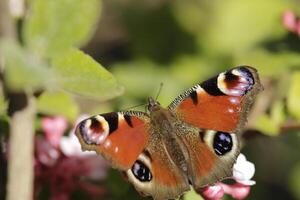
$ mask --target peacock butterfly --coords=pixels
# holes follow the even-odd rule
[[[128,179],[141,194],[152,197],[157,200],[176,198],[189,189],[191,184],[195,189],[217,182],[232,175],[232,167],[240,151],[240,133],[245,124],[249,110],[257,94],[262,88],[257,72],[254,68],[247,66],[239,66],[196,85],[181,94],[165,109],[155,100],[149,97],[148,106],[148,113],[133,111],[112,112],[91,117],[80,122],[76,129],[76,134],[79,139],[83,150],[95,151],[111,162],[113,167],[122,171],[126,174]]]

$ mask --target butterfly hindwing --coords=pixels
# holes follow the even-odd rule
[[[126,170],[130,168],[148,143],[149,137],[149,118],[147,114],[141,112],[129,111],[127,112],[115,112],[98,115],[89,118],[79,123],[76,129],[76,134],[81,144],[83,150],[95,151],[111,161],[112,165],[117,168],[122,170]]]
[[[126,172],[129,181],[133,184],[137,191],[144,196],[152,196],[156,200],[174,199],[180,196],[184,192],[190,189],[187,176],[180,169],[173,161],[167,151],[163,142],[164,141],[154,141],[151,143],[149,145],[134,164],[131,169]],[[144,173],[149,171],[148,175]],[[146,176],[149,179],[145,179]]]
[[[215,131],[211,130],[205,130],[194,127],[189,127],[185,134],[177,134],[181,142],[187,147],[188,157],[188,175],[190,182],[196,190],[206,185],[214,183],[228,177],[232,176],[232,167],[239,153],[240,147],[238,136],[237,134],[232,134],[224,132]]]
[[[182,120],[199,128],[222,131],[228,132],[235,131],[243,127],[246,121],[246,116],[256,95],[262,88],[257,72],[254,68],[246,66],[237,67],[222,73],[190,89],[178,97],[170,104],[169,109],[175,112]]]

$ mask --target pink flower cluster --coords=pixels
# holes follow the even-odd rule
[[[285,11],[283,15],[282,21],[285,28],[290,31],[297,34],[299,37],[300,35],[300,21],[299,17],[296,16],[295,13],[289,10],[287,11]]]
[[[246,160],[245,156],[242,154],[240,154],[233,168],[233,177],[232,177],[236,182],[237,183],[231,185],[220,182],[219,182],[212,186],[208,186],[203,188],[199,191],[198,191],[204,199],[209,200],[219,200],[225,195],[223,194],[227,194],[231,196],[235,199],[244,199],[248,196],[250,192],[251,186],[255,184],[255,181],[251,180],[254,174],[255,170],[254,164]]]
[[[93,184],[88,180],[95,180],[97,181],[102,180],[106,177],[108,166],[107,162],[103,158],[92,153],[82,153],[79,142],[78,141],[72,130],[68,137],[63,136],[68,127],[66,119],[62,117],[54,117],[52,118],[48,117],[42,119],[42,129],[45,137],[37,137],[35,143],[35,198],[37,199],[40,191],[45,185],[49,186],[51,196],[50,200],[68,200],[73,191],[78,190],[82,190],[92,197],[99,197],[104,195],[106,191],[104,187]]]

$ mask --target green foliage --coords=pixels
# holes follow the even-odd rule
[[[49,115],[59,115],[67,117],[70,121],[74,121],[75,120],[79,113],[78,107],[74,100],[71,97],[71,96],[65,93],[61,92],[56,93],[44,92],[39,98],[37,104],[38,111],[41,113]]]
[[[185,194],[183,200],[203,200],[203,199],[199,194],[195,192],[195,190],[191,188],[191,191],[190,191],[186,193]]]
[[[60,56],[53,59],[53,66],[58,75],[59,83],[62,88],[73,93],[100,100],[106,100],[121,94],[123,89],[117,82],[113,75],[95,61],[89,56],[85,54],[81,51],[76,49],[69,49]]]
[[[267,39],[269,40],[275,37],[281,36],[284,32],[282,25],[278,22],[284,10],[291,5],[289,1],[275,0],[267,0],[263,1],[257,0],[228,0],[230,1],[222,2],[215,1],[210,5],[213,6],[213,11],[214,18],[210,20],[207,31],[208,31],[206,37],[200,36],[200,43],[208,50],[214,52],[220,52],[228,55],[228,53],[238,55],[251,49],[261,42]],[[270,8],[270,3],[273,6]]]
[[[24,37],[26,45],[34,52],[37,54],[46,55],[55,55],[60,56],[60,53],[65,50],[74,45],[76,46],[80,46],[88,41],[92,32],[94,31],[97,20],[100,13],[100,5],[101,1],[97,0],[89,0],[85,1],[79,0],[53,0],[49,1],[41,0],[32,0],[30,5],[31,9],[31,12],[28,18],[25,22],[24,29]]]
[[[28,90],[32,91],[43,88],[48,87],[52,87],[54,82],[55,77],[53,71],[45,66],[46,64],[39,58],[31,54],[27,50],[16,43],[8,40],[9,41],[2,41],[0,45],[0,49],[3,54],[6,61],[6,67],[5,74],[6,72],[5,80],[9,88],[15,91]]]
[[[300,71],[295,71],[292,76],[292,80],[290,84],[290,87],[288,95],[288,99],[287,104],[289,112],[299,121],[300,121]]]
[[[70,95],[70,93],[61,93],[61,91],[67,91],[77,95],[83,96],[100,100],[107,100],[121,94],[123,90],[111,73],[109,72],[92,58],[73,46],[79,46],[87,42],[91,35],[94,29],[100,13],[101,1],[97,0],[82,1],[58,0],[51,1],[33,0],[29,3],[30,11],[29,17],[24,21],[23,34],[25,45],[23,46],[19,43],[8,40],[2,41],[0,45],[0,51],[4,56],[6,64],[5,73],[5,81],[8,88],[13,91],[28,91],[32,93],[39,91],[48,91],[55,92],[59,91],[60,93],[48,93],[42,94],[38,101],[38,108],[41,113],[55,115],[62,115],[72,120],[78,115],[78,107]]]
[[[173,60],[172,58],[179,56],[185,53],[193,53],[197,50],[197,46],[195,42],[195,37],[189,33],[181,29],[172,15],[171,7],[167,6],[162,6],[156,9],[149,9],[146,7],[144,8],[137,3],[125,8],[123,12],[123,20],[128,30],[130,36],[131,43],[130,47],[130,51],[132,54],[140,59],[150,59],[156,62],[167,63]]]

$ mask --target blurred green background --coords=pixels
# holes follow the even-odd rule
[[[1,47],[11,67],[7,68],[5,80],[11,91],[25,90],[44,91],[38,99],[38,114],[49,115],[63,115],[73,122],[80,113],[95,114],[126,109],[145,102],[148,96],[156,97],[160,83],[164,84],[158,99],[165,107],[179,94],[193,85],[234,66],[249,65],[257,68],[265,89],[259,96],[250,116],[242,152],[256,165],[256,173],[254,179],[257,183],[253,188],[248,199],[300,199],[300,37],[295,33],[289,32],[282,23],[283,12],[290,9],[300,16],[300,0],[230,0],[224,1],[212,0],[128,0],[78,1],[57,1],[30,0],[27,6],[26,17],[16,19],[19,43],[2,41]],[[106,182],[109,193],[106,199],[141,199],[131,185],[125,183],[117,171],[111,170]],[[111,74],[104,70],[97,76],[94,71],[81,71],[87,64],[97,68],[100,62]],[[198,195],[191,193],[183,199],[195,200],[201,199]],[[6,102],[1,98],[1,114],[5,115]],[[78,46],[82,51],[66,48]],[[72,66],[76,63],[76,69],[69,69],[65,66]],[[144,106],[133,109],[144,111]]]

